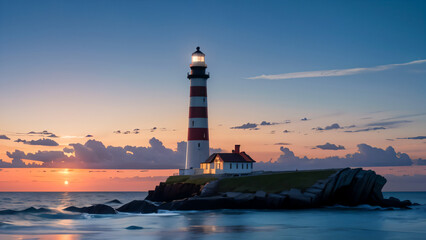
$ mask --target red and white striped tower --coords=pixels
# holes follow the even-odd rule
[[[191,71],[188,75],[188,79],[190,80],[190,95],[189,118],[188,138],[186,160],[186,164],[185,168],[188,169],[200,168],[200,163],[204,162],[209,156],[209,145],[208,122],[207,97],[207,79],[209,78],[209,74],[205,71],[207,67],[205,63],[205,55],[200,51],[200,47],[197,47],[195,52],[192,55],[192,64],[190,65]]]

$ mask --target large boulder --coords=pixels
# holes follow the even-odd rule
[[[134,200],[118,208],[117,207],[117,211],[122,212],[141,213],[153,213],[157,212],[158,208],[156,205],[149,201],[145,200]]]
[[[162,182],[157,186],[154,191],[149,191],[148,196],[144,199],[156,202],[170,202],[170,201],[182,199],[195,196],[200,194],[202,186],[197,184],[187,183],[181,183],[167,184]]]
[[[219,184],[219,180],[216,180],[209,182],[205,185],[202,187],[200,195],[202,197],[208,197],[212,196],[217,195],[217,188]]]
[[[390,199],[383,199],[380,205],[383,207],[392,208],[398,208],[409,209],[409,206],[414,205],[408,200],[400,201],[399,199],[392,197],[388,198]]]
[[[83,207],[81,208],[73,206],[65,208],[64,210],[67,211],[83,213],[96,214],[116,214],[116,211],[111,207],[107,205],[101,204],[98,204],[87,207]]]

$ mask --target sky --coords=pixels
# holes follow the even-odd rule
[[[390,167],[382,174],[393,174],[402,169],[410,176],[416,175],[419,188],[426,189],[424,182],[426,171],[415,170],[426,162],[426,1],[154,1],[59,1],[18,1],[0,0],[0,160],[0,168],[21,167],[108,169],[176,169],[184,166],[188,122],[189,82],[186,77],[192,53],[198,45],[206,55],[207,70],[211,76],[208,81],[209,127],[211,152],[230,152],[237,143],[258,162],[257,169],[304,169],[338,167]],[[408,189],[414,180],[407,181],[407,185],[398,185],[400,190]],[[0,171],[1,181],[11,181]]]

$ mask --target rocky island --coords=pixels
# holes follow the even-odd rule
[[[209,175],[175,176],[169,177],[166,182],[160,183],[154,190],[149,192],[145,200],[135,200],[116,209],[109,206],[100,204],[82,208],[70,207],[64,210],[79,212],[86,212],[94,214],[109,214],[117,212],[153,213],[159,210],[203,210],[226,209],[297,209],[316,208],[335,205],[354,206],[366,204],[386,208],[394,208],[407,209],[413,204],[408,200],[401,201],[395,198],[384,199],[382,189],[386,182],[385,178],[370,170],[345,168],[341,169],[283,172],[258,172],[245,176]]]

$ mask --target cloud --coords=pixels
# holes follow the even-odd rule
[[[345,148],[344,146],[340,145],[331,144],[327,142],[326,144],[322,145],[318,145],[315,147],[323,150],[344,150]]]
[[[396,152],[393,147],[390,146],[385,149],[377,148],[364,144],[359,144],[357,153],[348,154],[344,157],[332,156],[333,157],[319,158],[297,157],[289,148],[281,147],[282,154],[275,162],[271,161],[267,162],[257,162],[255,166],[257,169],[268,170],[273,170],[318,169],[352,167],[362,167],[385,166],[408,166],[413,164],[412,159],[407,154]]]
[[[362,132],[375,131],[380,130],[384,130],[387,128],[383,127],[375,127],[371,128],[367,128],[355,130],[347,130],[344,132],[353,133]]]
[[[417,137],[412,137],[398,138],[396,139],[403,139],[418,140],[422,140],[426,139],[426,136],[415,136]]]
[[[306,121],[311,120],[305,117],[300,120],[302,121]]]
[[[260,128],[257,128],[258,124],[254,123],[247,123],[239,126],[231,127],[231,129],[244,129],[257,130]]]
[[[325,128],[320,127],[314,128],[313,129],[318,131],[331,130],[336,129],[340,129],[343,127],[340,127],[340,125],[336,123],[333,124],[329,126],[323,127]]]
[[[25,144],[32,145],[49,146],[58,146],[59,144],[53,140],[49,139],[42,138],[44,139],[33,140],[29,141],[20,139],[15,140],[15,142],[21,142]]]
[[[426,165],[426,159],[417,159],[413,160],[416,166],[417,165]]]
[[[54,134],[46,130],[38,132],[36,131],[31,131],[26,134],[28,135],[53,135],[51,134],[55,135]]]
[[[0,135],[0,139],[5,140],[10,140],[10,138],[5,135]]]
[[[285,130],[284,129],[283,133],[291,133],[293,131]]]
[[[84,137],[88,138],[92,138],[94,136],[90,134],[89,134]]]
[[[25,153],[19,150],[12,152],[7,152],[7,156],[12,157],[12,163],[0,161],[0,167],[35,167],[58,168],[75,168],[98,169],[175,169],[184,167],[186,155],[186,147],[187,143],[183,141],[177,143],[177,150],[166,148],[161,141],[155,138],[150,138],[148,147],[124,146],[126,147],[105,146],[102,142],[94,140],[89,140],[84,144],[77,143],[71,144],[69,148],[64,148],[63,151],[39,151],[35,153]],[[25,164],[22,159],[39,161],[41,165],[29,164]],[[222,152],[221,148],[211,148],[210,153]],[[74,156],[68,156],[64,153],[71,153],[74,152]]]
[[[73,153],[74,151],[74,149],[73,148],[69,148],[65,147],[64,149],[63,147],[63,152],[66,153]]]
[[[415,117],[422,116],[426,115],[426,113],[417,113],[413,114],[405,114],[392,117],[384,119],[382,120],[392,120],[404,118],[410,118]]]
[[[288,73],[273,75],[263,75],[252,77],[247,78],[249,79],[257,79],[278,80],[289,79],[304,78],[327,77],[343,76],[352,75],[369,72],[375,72],[388,70],[396,67],[417,64],[421,64],[426,63],[426,59],[419,60],[403,63],[395,64],[381,65],[373,67],[367,68],[352,68],[348,69],[328,70],[312,71],[298,72]]]
[[[273,145],[283,146],[290,145],[292,144],[290,143],[278,142],[280,143],[274,143]]]
[[[386,128],[398,127],[403,124],[412,122],[413,121],[405,120],[400,120],[398,121],[384,121],[371,123],[366,125],[366,126],[371,127],[388,127]]]
[[[123,131],[119,130],[113,131],[114,134],[127,134],[125,135],[132,134],[138,134],[140,133],[140,129],[138,128],[133,129],[132,131],[128,130],[124,131],[123,129]],[[156,129],[158,128],[155,127],[149,130],[152,132]]]
[[[58,136],[54,134],[51,134],[46,137],[54,138],[58,138]]]
[[[259,130],[259,128],[257,127],[264,126],[271,126],[283,124],[288,124],[292,122],[290,120],[286,120],[282,122],[273,122],[263,121],[260,123],[259,124],[255,123],[251,123],[241,124],[243,125],[231,127],[231,129],[246,129],[255,130]]]
[[[272,122],[262,121],[260,124],[260,126],[267,126],[276,125],[280,123]]]

